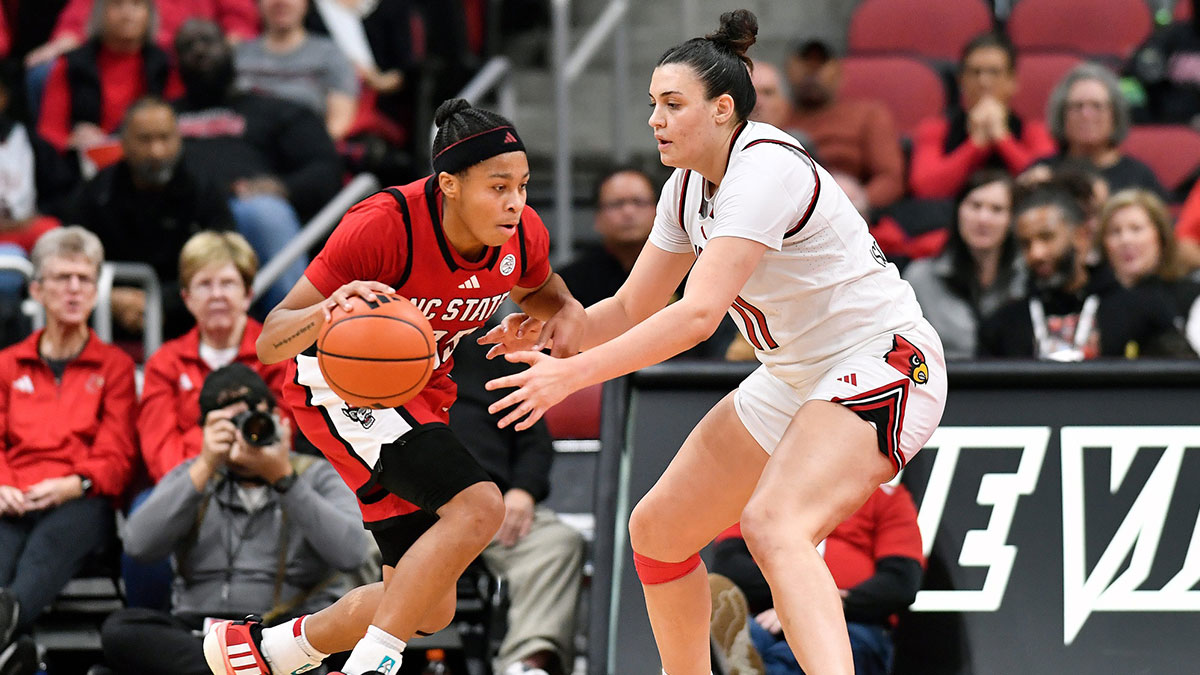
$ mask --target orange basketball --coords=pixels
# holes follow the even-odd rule
[[[369,302],[357,297],[350,298],[353,308],[349,313],[339,307],[332,311],[332,319],[322,325],[317,337],[317,356],[320,369],[330,388],[348,403],[357,407],[388,408],[400,406],[415,397],[429,380],[435,366],[435,341],[430,323],[412,303],[403,297],[376,293],[377,301]]]

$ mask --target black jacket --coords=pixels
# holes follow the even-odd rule
[[[236,179],[274,175],[286,185],[289,200],[303,220],[310,217],[334,196],[340,188],[341,171],[339,158],[322,120],[305,107],[290,102],[249,93],[232,95],[219,107],[193,105],[186,96],[174,103],[179,119],[179,126],[196,173],[228,188]]]
[[[123,160],[103,170],[76,190],[68,206],[68,222],[81,225],[96,234],[104,245],[106,259],[112,261],[143,262],[153,266],[162,285],[166,324],[164,334],[172,337],[186,331],[192,322],[178,294],[178,258],[183,245],[192,235],[203,230],[228,230],[234,228],[227,193],[212,180],[195,174],[185,153],[170,182],[160,190],[139,190],[133,184],[128,163]]]
[[[1077,293],[1043,292],[1039,294],[1047,317],[1078,316],[1088,295],[1097,295],[1100,301],[1096,316],[1096,329],[1099,335],[1099,357],[1124,358],[1131,354],[1142,356],[1195,358],[1194,354],[1178,329],[1175,320],[1176,310],[1167,294],[1152,285],[1139,285],[1129,289],[1122,288],[1106,269],[1092,272],[1084,289]],[[980,352],[982,356],[1031,358],[1035,356],[1035,340],[1028,296],[1003,307],[980,325]]]

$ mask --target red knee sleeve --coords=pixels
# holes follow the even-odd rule
[[[640,580],[643,584],[650,585],[666,583],[679,579],[695,570],[702,563],[698,552],[683,561],[674,563],[659,561],[634,552],[634,566]]]

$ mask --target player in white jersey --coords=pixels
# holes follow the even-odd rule
[[[860,217],[834,181],[790,137],[771,126],[745,121],[755,102],[745,51],[755,41],[757,19],[742,9],[722,16],[719,31],[672,48],[661,58],[650,83],[652,126],[663,163],[678,169],[664,189],[650,240],[618,294],[588,308],[584,353],[561,360],[525,348],[538,346],[537,322],[516,314],[480,341],[498,343],[492,351],[532,365],[527,371],[490,382],[489,388],[520,387],[493,405],[493,411],[515,407],[500,423],[525,428],[572,391],[663,361],[708,338],[729,310],[763,365],[699,422],[658,482],[634,509],[630,519],[630,541],[665,674],[706,675],[710,672],[709,635],[710,598],[706,572],[697,552],[725,528],[740,520],[745,538],[772,589],[775,606],[797,660],[808,675],[853,675],[854,668],[839,594],[816,546],[924,445],[938,424],[945,403],[946,377],[940,338],[923,318],[912,291],[883,256]],[[686,274],[689,280],[682,299],[668,306],[669,296]]]

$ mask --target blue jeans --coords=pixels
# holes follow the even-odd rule
[[[165,611],[170,607],[173,573],[169,557],[154,561],[139,561],[122,552],[121,561],[121,572],[124,583],[127,606]],[[146,489],[133,498],[129,508],[130,515],[147,500],[153,489]]]
[[[270,260],[299,234],[301,226],[295,211],[288,201],[278,196],[261,194],[243,198],[234,197],[230,201],[230,208],[240,233],[245,237],[260,259],[260,266]],[[303,255],[286,268],[284,274],[264,293],[259,306],[268,311],[278,305],[302,275],[307,265],[307,259]]]
[[[40,107],[45,87],[55,61],[52,60],[27,69],[26,74],[26,91],[28,112],[31,120],[38,120],[40,112]]]
[[[22,516],[6,516],[0,519],[0,587],[7,587],[20,602],[20,613],[17,625],[19,631],[28,628],[66,585],[82,569],[90,554],[114,538],[115,519],[108,499],[103,497],[90,497],[69,500],[55,507],[32,512]]]
[[[25,278],[20,272],[9,270],[0,270],[0,295],[6,295],[16,297],[21,296],[25,283]],[[11,256],[28,260],[27,254],[21,247],[12,243],[0,243],[0,256]]]
[[[848,633],[853,655],[856,675],[888,675],[891,671],[894,648],[890,633],[887,629],[879,625],[848,622]],[[752,617],[748,622],[752,641],[763,659],[767,675],[805,675],[782,635],[773,635],[757,623]]]

